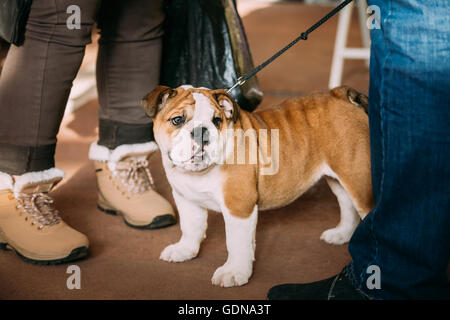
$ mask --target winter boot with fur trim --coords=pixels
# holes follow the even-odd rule
[[[153,180],[148,167],[148,159],[152,153],[158,149],[156,143],[152,142],[147,143],[122,145],[112,150],[94,143],[90,146],[89,158],[94,161],[96,170],[98,187],[98,208],[103,211],[110,214],[118,214],[122,216],[126,224],[134,228],[153,229],[160,228],[175,224],[176,222],[174,211],[170,203],[153,189]]]
[[[32,172],[17,176],[12,176],[0,172],[0,249],[13,249],[20,257],[29,262],[40,264],[59,264],[79,259],[87,256],[89,244],[87,237],[69,226],[62,220],[52,205],[53,201],[47,193],[62,179],[64,174],[61,170],[53,168],[39,172]]]

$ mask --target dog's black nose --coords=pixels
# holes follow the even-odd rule
[[[207,145],[209,142],[209,132],[207,128],[205,127],[199,126],[197,127],[196,127],[192,130],[191,135],[196,143],[200,145]]]

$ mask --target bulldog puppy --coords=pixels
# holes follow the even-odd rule
[[[242,110],[224,90],[213,90],[183,86],[174,89],[159,85],[143,99],[143,106],[147,114],[153,118],[155,139],[161,151],[163,164],[179,213],[182,235],[180,240],[164,249],[159,258],[171,262],[182,262],[196,257],[207,228],[207,209],[222,212],[225,223],[228,258],[225,264],[217,269],[212,278],[212,284],[225,287],[238,286],[247,283],[251,275],[255,253],[255,234],[258,210],[278,208],[293,202],[324,175],[340,206],[340,222],[337,227],[324,231],[320,239],[332,244],[343,244],[349,240],[359,222],[373,207],[371,183],[368,117],[364,108],[368,106],[366,97],[347,87],[339,87],[325,93],[315,93],[308,96],[289,99],[275,107],[255,111],[251,113]]]

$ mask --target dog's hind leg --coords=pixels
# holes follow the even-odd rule
[[[335,228],[329,229],[323,232],[320,238],[326,242],[332,244],[343,244],[349,241],[360,220],[358,213],[354,206],[351,198],[347,192],[341,184],[336,180],[326,176],[326,180],[330,188],[337,198],[340,208],[340,222]]]

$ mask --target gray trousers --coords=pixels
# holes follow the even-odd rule
[[[112,149],[122,144],[140,143],[153,140],[152,123],[140,106],[140,99],[158,84],[159,78],[164,17],[161,0],[34,0],[27,23],[24,44],[19,47],[12,45],[8,53],[0,78],[0,171],[11,174],[21,174],[27,172],[45,170],[54,166],[54,155],[57,135],[73,81],[77,73],[83,58],[86,45],[91,42],[91,32],[93,24],[97,21],[100,32],[99,48],[97,62],[97,82],[100,106],[99,113],[99,144]],[[67,8],[71,5],[78,5],[81,13],[81,29],[67,29],[66,21],[72,13],[67,13]]]

